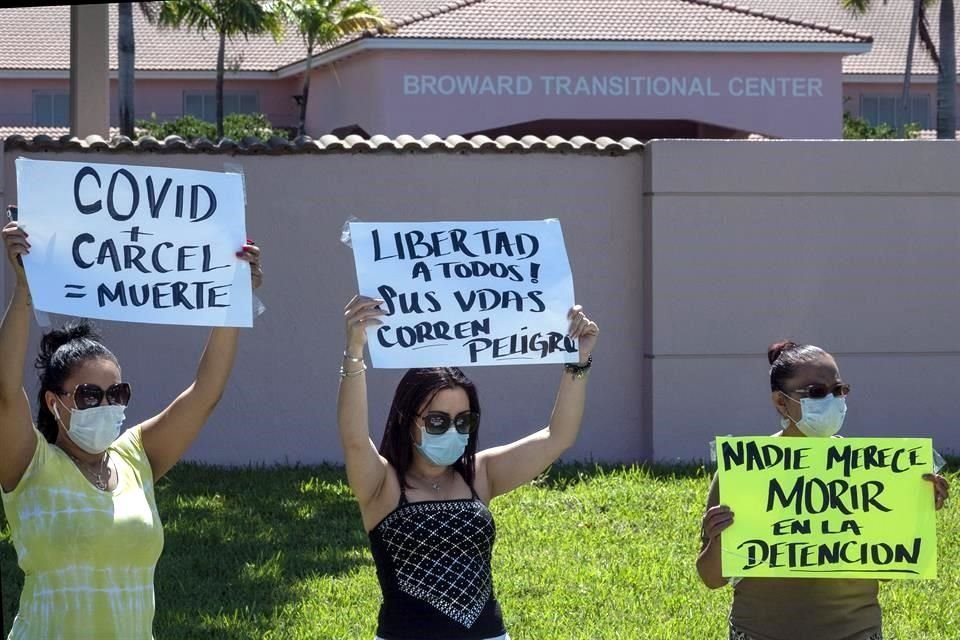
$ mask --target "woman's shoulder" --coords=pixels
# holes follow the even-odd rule
[[[48,482],[46,476],[59,473],[58,471],[51,471],[51,461],[57,460],[57,447],[48,441],[44,435],[34,426],[35,446],[31,459],[28,465],[16,486],[11,492],[3,492],[3,500],[14,500],[23,491],[25,487],[38,482]]]
[[[142,436],[142,429],[139,424],[126,430],[110,445],[109,450],[119,455],[119,457],[132,466],[139,468],[150,468],[149,460],[143,445]]]

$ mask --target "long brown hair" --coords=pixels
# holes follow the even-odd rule
[[[474,383],[464,375],[460,368],[420,368],[408,370],[398,384],[378,452],[395,468],[401,487],[407,487],[405,477],[413,461],[414,445],[411,434],[414,421],[422,407],[427,406],[439,392],[446,389],[462,388],[467,394],[471,411],[480,414],[478,395]],[[475,457],[478,441],[478,430],[470,435],[463,455],[452,466],[472,488],[475,475]]]

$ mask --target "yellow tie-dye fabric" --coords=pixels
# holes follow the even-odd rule
[[[131,428],[119,437],[109,449],[118,473],[117,488],[111,492],[99,491],[86,480],[67,455],[37,432],[37,447],[29,467],[15,490],[1,495],[20,566],[26,576],[18,610],[8,639],[13,640],[97,639],[151,639],[154,613],[154,570],[163,546],[163,532],[155,501],[152,470],[144,450],[139,427]]]

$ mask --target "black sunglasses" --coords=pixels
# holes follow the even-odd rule
[[[850,391],[850,385],[845,383],[838,383],[834,385],[812,384],[789,392],[813,399],[820,399],[824,398],[828,395],[832,395],[836,397],[844,397],[848,395]]]
[[[445,433],[453,426],[459,434],[470,434],[475,432],[479,426],[480,414],[472,411],[466,411],[453,416],[451,416],[443,412],[429,412],[423,416],[424,428],[426,432],[433,435],[437,435]]]
[[[80,410],[99,406],[105,396],[109,405],[128,405],[131,397],[132,390],[128,383],[122,382],[110,386],[105,390],[94,384],[85,383],[77,385],[72,393],[75,405]],[[59,395],[72,395],[67,391],[61,391]]]

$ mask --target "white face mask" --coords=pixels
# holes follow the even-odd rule
[[[67,407],[71,415],[70,427],[66,429],[68,437],[79,447],[86,452],[92,454],[99,454],[106,450],[119,435],[125,418],[125,405],[102,405],[96,407],[80,410]],[[52,410],[58,421],[62,424],[55,404]]]
[[[845,398],[831,395],[819,399],[805,398],[800,400],[802,418],[795,423],[798,429],[805,435],[809,437],[831,437],[840,431],[845,417],[847,408]],[[781,428],[787,428],[792,420],[784,416],[781,420]],[[797,403],[794,398],[789,399]]]
[[[462,457],[469,440],[469,434],[461,434],[453,428],[442,434],[431,434],[426,432],[425,427],[419,427],[421,434],[421,444],[415,444],[416,448],[429,460],[437,466],[448,466],[453,464]]]

